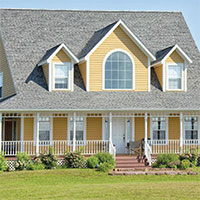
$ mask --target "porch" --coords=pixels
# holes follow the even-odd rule
[[[166,112],[118,112],[73,112],[63,113],[36,112],[28,113],[0,113],[0,150],[4,152],[6,156],[16,156],[18,152],[25,152],[29,155],[34,156],[44,151],[48,151],[49,147],[53,147],[56,155],[62,155],[67,151],[80,151],[85,155],[92,155],[101,152],[109,152],[115,156],[115,154],[129,154],[128,145],[130,141],[140,141],[143,153],[151,163],[151,154],[168,153],[174,153],[178,154],[189,150],[196,147],[200,144],[198,127],[199,127],[198,113],[192,113],[186,112],[182,113]]]

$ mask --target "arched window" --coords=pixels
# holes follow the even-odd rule
[[[126,53],[119,51],[117,51],[113,53],[106,59],[105,63],[104,78],[104,85],[105,89],[133,89],[133,64],[131,59]]]

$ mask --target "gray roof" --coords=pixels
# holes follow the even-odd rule
[[[53,10],[34,10],[0,9],[0,31],[3,42],[16,87],[16,95],[0,103],[0,109],[28,109],[50,109],[71,110],[75,109],[86,110],[90,109],[99,110],[111,110],[118,109],[122,110],[167,109],[173,110],[174,109],[200,109],[200,69],[200,54],[182,15],[180,12],[142,12],[120,11],[87,11]],[[162,92],[154,70],[152,69],[151,92],[86,92],[77,65],[75,68],[75,75],[74,92],[48,92],[47,86],[42,69],[36,65],[45,54],[47,50],[61,43],[66,44],[78,58],[83,57],[94,44],[89,44],[92,37],[96,34],[100,39],[106,32],[105,27],[119,20],[123,20],[131,30],[154,55],[159,51],[177,43],[194,62],[188,66],[188,92]],[[94,33],[102,29],[99,33]]]

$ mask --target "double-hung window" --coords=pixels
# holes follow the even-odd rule
[[[84,140],[84,118],[82,117],[77,117],[76,120],[76,140],[81,141],[79,140]],[[73,118],[70,118],[70,140],[73,140],[74,127]]]
[[[183,79],[183,64],[181,63],[177,63],[179,64],[168,64],[167,67],[168,67],[167,70],[168,74],[167,72],[167,79],[168,85],[167,83],[168,90],[182,90],[183,88],[183,83],[182,85]]]
[[[185,140],[193,140],[198,139],[198,117],[185,117],[184,121],[185,135]]]
[[[39,123],[39,138],[40,144],[47,144],[43,141],[50,141],[50,118],[48,117],[41,117]]]
[[[3,73],[0,73],[0,98],[4,97],[3,96]]]
[[[157,141],[160,140],[165,140],[167,139],[166,128],[166,118],[164,117],[153,117],[152,120],[152,139]]]
[[[69,89],[70,77],[69,78],[70,74],[70,63],[54,63],[54,75],[53,73],[54,77],[54,89],[57,90],[65,90]]]

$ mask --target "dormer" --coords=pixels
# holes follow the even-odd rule
[[[173,45],[175,46],[172,46],[157,52],[156,56],[156,60],[151,63],[155,70],[158,79],[163,91],[187,91],[187,65],[191,63],[192,63],[192,61],[186,54],[178,45]]]
[[[60,44],[48,50],[40,61],[38,65],[42,67],[46,81],[48,86],[48,90],[52,92],[57,91],[73,91],[74,79],[74,64],[78,63],[79,62],[75,55],[63,44]]]

